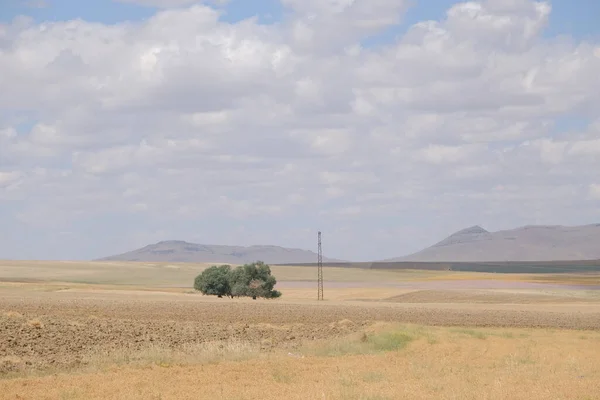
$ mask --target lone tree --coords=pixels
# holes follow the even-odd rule
[[[228,265],[223,265],[219,266],[213,266],[207,269],[195,278],[194,284],[194,288],[206,295],[215,295],[220,298],[224,296],[231,296],[231,292],[229,276],[231,272],[231,267]]]
[[[247,296],[256,299],[260,297],[269,299],[273,298],[277,298],[281,296],[281,292],[274,290],[276,279],[271,273],[270,267],[263,262],[259,261],[254,263],[240,266],[232,270],[229,265],[215,266],[209,268],[196,277],[194,288],[206,295],[211,295],[237,297]]]

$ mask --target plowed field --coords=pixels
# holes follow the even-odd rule
[[[18,290],[1,293],[0,300],[0,372],[4,374],[24,369],[71,368],[85,365],[93,354],[124,351],[141,351],[152,346],[184,352],[191,346],[207,343],[222,343],[234,341],[250,345],[264,353],[276,349],[293,349],[308,341],[339,337],[363,330],[376,322],[397,322],[444,326],[507,327],[533,327],[600,330],[600,307],[593,303],[547,304],[434,304],[355,302],[310,302],[298,303],[282,301],[214,299],[192,294],[156,294],[140,292],[60,292],[27,292]],[[412,294],[416,303],[423,294]]]
[[[0,399],[216,399],[389,399],[404,398],[427,399],[594,399],[599,390],[600,296],[598,276],[568,276],[536,277],[413,271],[382,271],[332,269],[327,271],[326,301],[315,302],[314,270],[282,267],[275,272],[284,298],[275,300],[221,299],[190,293],[190,280],[201,266],[132,265],[10,262],[0,269],[0,331]]]

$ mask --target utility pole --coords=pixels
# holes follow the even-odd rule
[[[318,300],[323,300],[323,273],[322,252],[321,237],[321,233],[319,230],[318,235]]]

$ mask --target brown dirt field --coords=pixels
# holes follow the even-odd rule
[[[349,341],[324,343],[326,347],[304,348],[305,356],[278,354],[244,360],[195,365],[181,365],[163,362],[136,367],[126,366],[109,367],[94,372],[0,380],[2,398],[28,400],[65,399],[181,400],[192,399],[268,400],[275,399],[380,400],[403,399],[527,400],[534,399],[554,400],[558,399],[571,400],[597,399],[600,392],[600,370],[597,365],[600,354],[600,334],[596,332],[556,332],[540,330],[476,330],[412,327],[394,328],[415,338],[404,347],[394,350],[365,354],[351,352],[334,356],[327,356],[321,352],[355,344]]]
[[[284,280],[282,300],[218,299],[189,293],[189,288],[156,286],[148,274],[149,285],[54,282],[0,282],[0,398],[13,399],[217,399],[348,399],[352,400],[429,399],[593,399],[600,391],[600,291],[574,288],[557,279],[546,285],[515,280],[437,279],[410,273],[396,276],[397,281],[383,281],[381,276],[365,281],[328,282],[325,302],[314,301],[312,282]],[[411,337],[404,348],[391,349],[386,341],[381,342],[386,351],[364,352],[364,337],[395,328],[400,338]],[[286,271],[291,279],[302,278],[302,270]],[[360,279],[364,271],[355,272],[351,279]]]
[[[113,262],[67,261],[20,261],[0,260],[0,279],[4,281],[39,282],[67,282],[110,285],[112,284],[167,288],[171,287],[182,288],[191,288],[194,278],[213,263],[210,263]],[[338,268],[332,267],[325,270],[324,274],[327,281],[346,282],[394,282],[410,279],[420,279],[431,276],[437,276],[444,273],[437,271],[396,271]],[[295,267],[271,265],[272,273],[281,281],[314,281],[317,272],[314,266],[301,266]]]
[[[515,292],[509,293],[498,291],[458,290],[418,290],[384,299],[386,301],[408,303],[439,303],[443,302],[450,303],[509,304],[533,304],[548,303],[552,304],[559,303],[582,303],[582,297],[559,295],[552,295],[536,293],[520,292]],[[598,303],[600,299],[596,298],[586,298],[585,301]]]
[[[0,399],[195,399],[199,398],[258,399],[291,398],[378,400],[401,398],[478,399],[592,399],[600,390],[600,346],[600,290],[593,290],[599,276],[527,276],[426,271],[384,271],[327,269],[326,302],[315,302],[314,269],[301,267],[273,267],[284,297],[277,300],[219,299],[189,293],[192,278],[207,265],[140,263],[0,262],[0,375]],[[404,350],[361,354],[362,336],[400,324],[403,334],[416,338]]]
[[[69,282],[110,285],[112,284],[167,288],[190,288],[195,276],[212,264],[208,263],[112,262],[70,261],[22,261],[0,260],[0,279],[4,281],[49,282]],[[404,270],[385,270],[335,267],[325,267],[324,272],[325,281],[334,284],[341,282],[370,283],[397,283],[434,281],[485,281],[520,282],[600,286],[600,273],[578,274],[501,274],[446,271]],[[315,281],[317,269],[313,266],[283,266],[271,265],[273,273],[280,281],[300,282]]]
[[[152,312],[159,313],[169,306],[165,303],[146,310],[143,315],[122,318],[106,317],[106,313],[112,306],[105,307],[102,313],[97,313],[95,308],[86,308],[87,317],[83,316],[77,317],[51,313],[47,308],[38,312],[0,312],[0,360],[13,358],[19,360],[18,365],[12,362],[0,363],[0,377],[3,373],[14,372],[17,368],[42,370],[50,367],[62,369],[84,366],[86,357],[92,354],[125,350],[132,352],[141,351],[153,346],[184,352],[186,347],[201,344],[230,341],[253,344],[265,352],[277,348],[296,348],[304,340],[324,339],[348,334],[362,327],[358,324],[290,323],[273,325],[268,323],[249,323],[234,319],[235,311],[228,314],[227,321],[206,321],[202,316],[210,306],[203,310],[198,308],[185,310],[190,312],[199,311],[201,315],[186,318],[182,315],[173,318],[152,318]]]
[[[592,303],[511,305],[501,304],[432,304],[345,302],[325,302],[263,301],[219,299],[190,294],[145,292],[141,291],[79,290],[30,291],[16,288],[0,291],[0,374],[24,370],[64,369],[84,367],[90,355],[103,352],[142,351],[152,346],[183,352],[186,347],[206,343],[233,341],[247,343],[267,352],[276,349],[294,349],[309,341],[341,337],[361,330],[377,321],[411,323],[433,326],[507,327],[529,327],[600,330],[600,305]]]

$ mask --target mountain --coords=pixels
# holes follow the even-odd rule
[[[475,262],[484,261],[553,261],[586,260],[600,259],[600,224],[579,226],[526,226],[510,230],[490,232],[478,226],[470,227],[457,232],[428,248],[407,256],[385,260],[390,261],[434,262],[441,261]]]
[[[241,246],[207,245],[190,243],[183,241],[163,241],[129,252],[104,258],[96,261],[132,261],[155,262],[205,262],[235,264],[251,263],[259,260],[269,264],[300,263],[317,263],[317,254],[311,251],[273,246],[253,246],[245,247]],[[323,257],[323,261],[332,262],[343,261]]]

